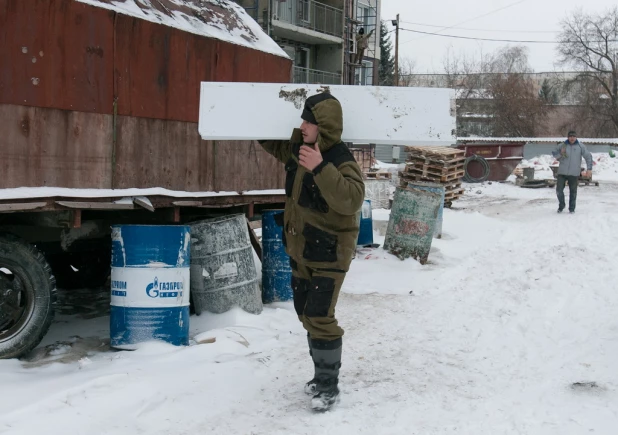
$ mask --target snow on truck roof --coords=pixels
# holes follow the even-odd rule
[[[289,58],[285,52],[263,31],[261,27],[241,6],[230,0],[75,0],[79,2],[114,11],[120,14],[127,15],[195,34],[243,46],[282,57]]]

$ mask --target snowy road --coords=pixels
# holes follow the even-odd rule
[[[474,186],[453,210],[445,210],[444,239],[434,241],[429,265],[423,266],[412,260],[401,262],[379,249],[355,259],[338,306],[338,317],[346,331],[341,383],[342,400],[332,412],[314,416],[301,386],[312,376],[304,333],[289,302],[268,308],[258,317],[236,310],[221,315],[192,317],[192,335],[200,340],[216,336],[216,342],[179,349],[161,344],[149,344],[134,352],[111,352],[104,347],[108,318],[85,319],[63,318],[54,326],[45,344],[67,339],[78,328],[83,339],[47,348],[48,355],[35,362],[0,361],[0,434],[261,434],[544,434],[616,434],[618,425],[618,288],[616,281],[618,261],[618,184],[608,184],[580,189],[577,213],[559,215],[553,189],[522,189],[509,185]],[[573,387],[574,382],[596,382],[594,387]]]

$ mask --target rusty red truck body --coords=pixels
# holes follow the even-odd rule
[[[199,217],[242,211],[250,217],[262,207],[283,203],[284,168],[255,142],[205,141],[198,134],[200,81],[290,82],[292,62],[239,5],[230,1],[166,0],[151,3],[127,0],[6,0],[0,3],[0,191],[0,357],[16,357],[37,345],[51,323],[56,279],[60,288],[101,283],[109,274],[110,225],[121,223],[186,223]]]

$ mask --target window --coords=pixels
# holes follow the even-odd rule
[[[376,20],[376,8],[371,8],[368,4],[364,4],[359,2],[357,5],[357,20],[360,21],[359,27],[364,27],[366,33],[370,31],[375,28]]]
[[[302,0],[300,1],[301,9],[301,15],[302,21],[310,23],[310,0]]]
[[[295,60],[294,65],[300,67],[305,68],[309,68],[309,59],[310,49],[306,48],[297,48],[295,55]]]
[[[369,61],[362,61],[362,67],[357,67],[355,70],[355,85],[372,86],[373,84],[373,63]]]

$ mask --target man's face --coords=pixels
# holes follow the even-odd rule
[[[303,120],[302,125],[301,123],[300,129],[302,133],[303,138],[303,142],[307,144],[313,144],[317,142],[318,133],[319,131],[318,126],[307,121]]]
[[[572,144],[577,140],[577,137],[575,135],[571,135],[569,136],[568,137],[569,143]]]

